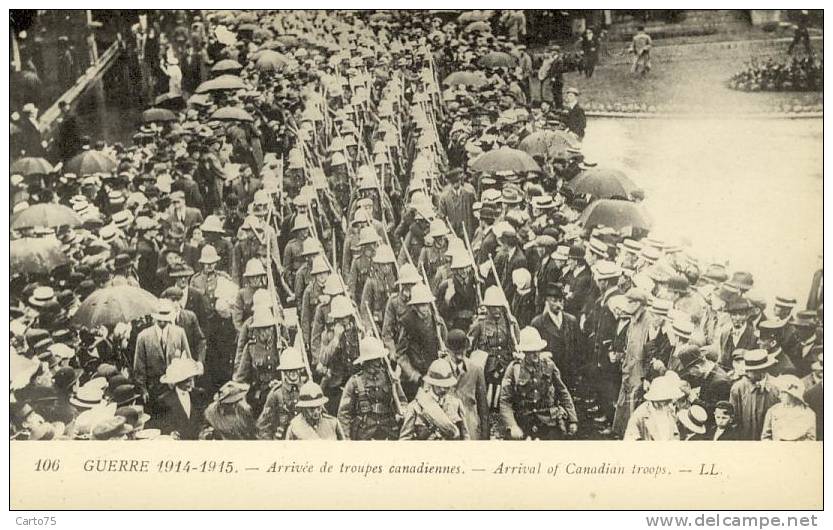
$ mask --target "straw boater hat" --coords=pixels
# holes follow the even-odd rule
[[[324,395],[320,386],[312,381],[309,381],[300,387],[298,401],[296,404],[296,408],[314,408],[322,406],[328,402],[328,398]]]
[[[169,322],[174,322],[174,311],[172,303],[170,301],[162,299],[159,303],[157,307],[157,311],[152,314],[154,320]]]
[[[745,350],[743,357],[745,368],[747,371],[754,370],[763,370],[774,365],[777,361],[773,356],[769,356],[766,350],[763,349]]]
[[[702,434],[706,432],[706,425],[708,418],[708,413],[701,405],[693,405],[686,410],[680,410],[677,414],[677,419],[690,431],[698,434]]]
[[[438,359],[433,361],[423,379],[424,382],[430,385],[441,387],[454,387],[457,383],[457,379],[453,374],[451,364],[445,359]]]
[[[168,366],[165,374],[160,377],[160,382],[164,384],[176,384],[193,377],[199,376],[203,374],[203,367],[202,363],[186,357],[180,357],[172,360]]]

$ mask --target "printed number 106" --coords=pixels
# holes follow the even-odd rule
[[[36,463],[35,471],[58,471],[60,468],[60,463],[61,463],[59,459],[39,459]]]

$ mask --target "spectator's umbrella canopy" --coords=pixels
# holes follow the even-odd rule
[[[214,79],[205,82],[199,85],[196,90],[196,93],[201,94],[214,91],[237,90],[246,89],[247,87],[240,77],[232,75],[222,75]]]
[[[462,23],[466,23],[479,22],[487,20],[492,16],[493,12],[492,10],[476,10],[472,11],[467,11],[460,14],[458,18],[458,22]]]
[[[518,147],[523,151],[534,156],[543,156],[552,159],[556,158],[560,155],[564,155],[572,145],[571,140],[567,132],[554,130],[541,130],[533,133],[524,138],[520,143]]]
[[[639,187],[622,171],[617,169],[598,167],[593,167],[584,171],[565,185],[577,194],[590,194],[596,199],[604,199],[617,198],[630,199],[632,192]]]
[[[12,273],[33,274],[47,274],[57,266],[65,264],[68,260],[66,255],[61,249],[60,242],[55,238],[22,238],[13,240],[10,244],[10,268]]]
[[[11,166],[10,170],[11,174],[18,174],[23,176],[38,175],[46,175],[51,173],[55,170],[52,165],[44,158],[34,157],[24,157],[14,162]]]
[[[98,173],[111,173],[116,169],[117,165],[114,160],[102,152],[95,150],[85,150],[72,158],[64,167],[64,173],[72,173],[78,176],[86,176]]]
[[[215,120],[234,121],[245,121],[250,122],[255,120],[248,112],[238,107],[223,107],[214,112],[211,116],[211,119]]]
[[[257,55],[255,66],[259,71],[265,72],[280,71],[286,68],[292,62],[291,58],[279,52],[272,50],[264,50]]]
[[[143,123],[152,123],[173,122],[177,121],[177,117],[171,110],[155,107],[143,111],[142,116]]]
[[[78,226],[82,224],[82,220],[70,207],[55,203],[39,203],[31,206],[19,212],[12,217],[11,225],[11,229],[16,230],[35,227],[44,227],[53,228],[61,226]]]
[[[450,74],[443,80],[443,84],[447,86],[465,85],[466,86],[479,87],[485,85],[487,81],[485,74],[481,71],[458,71]]]
[[[478,32],[491,33],[491,26],[487,22],[483,21],[477,21],[469,24],[465,27],[464,32]]]
[[[516,173],[535,172],[540,172],[541,169],[532,157],[526,152],[504,146],[484,153],[474,160],[470,165],[473,170],[485,173],[495,173],[501,171],[511,171]]]
[[[483,67],[492,68],[504,67],[505,68],[514,68],[517,63],[514,57],[507,53],[503,52],[493,51],[483,56],[478,59],[478,64]]]
[[[213,65],[210,72],[214,73],[237,73],[244,67],[240,63],[234,60],[230,59],[225,59],[220,61]]]
[[[639,228],[649,230],[653,223],[649,214],[641,204],[623,200],[607,199],[603,199],[593,202],[586,207],[579,218],[579,224],[586,228],[594,226],[604,226],[619,230],[628,227]]]
[[[120,285],[96,290],[83,301],[72,319],[72,323],[77,326],[85,326],[92,329],[102,326],[113,326],[118,323],[125,323],[152,314],[158,308],[158,300],[154,295],[140,288],[127,285]]]

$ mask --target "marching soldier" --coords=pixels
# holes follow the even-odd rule
[[[293,289],[299,316],[300,315],[302,299],[305,290],[311,279],[311,272],[315,258],[319,256],[323,258],[323,248],[318,240],[313,237],[309,237],[303,241],[302,248],[300,256],[303,262],[296,272],[293,285]]]
[[[413,287],[408,305],[408,309],[401,320],[401,328],[396,346],[397,361],[402,370],[402,374],[404,378],[403,387],[407,396],[414,396],[431,363],[438,358],[447,333],[445,324],[438,315],[435,315],[431,305],[435,300],[426,284],[419,283]]]
[[[445,261],[445,254],[448,247],[448,237],[450,232],[443,220],[439,219],[432,219],[427,237],[431,240],[431,244],[423,247],[419,254],[419,258],[417,264],[420,269],[424,271],[427,280],[433,289],[437,285],[431,285],[438,269]]]
[[[469,433],[464,419],[465,411],[461,401],[452,392],[458,380],[453,374],[451,364],[445,359],[437,359],[431,363],[424,377],[424,386],[416,394],[415,398],[405,409],[403,424],[399,438],[401,440],[469,440]]]
[[[278,365],[282,339],[276,328],[276,322],[269,304],[262,304],[255,306],[253,315],[245,331],[245,336],[241,331],[241,337],[239,342],[244,344],[240,353],[235,360],[235,368],[233,380],[239,383],[246,383],[250,385],[249,394],[249,402],[255,415],[259,414],[274,381],[279,379]]]
[[[490,286],[484,293],[483,305],[486,309],[486,313],[473,324],[469,334],[473,350],[480,350],[487,354],[484,369],[490,402],[492,409],[497,410],[498,406],[497,395],[502,382],[505,370],[512,360],[515,349],[512,326],[516,325],[508,314],[505,298],[499,286]]]
[[[361,309],[368,325],[373,321],[378,329],[382,329],[384,312],[387,302],[395,293],[396,281],[395,256],[390,246],[382,245],[376,250],[371,271],[362,291],[361,302]]]
[[[323,255],[319,254],[313,258],[310,274],[311,278],[302,295],[298,301],[298,310],[299,328],[302,332],[305,343],[309,349],[311,342],[311,335],[314,315],[323,295],[327,280],[330,275],[331,270]]]
[[[571,395],[561,379],[559,370],[551,359],[548,352],[543,351],[547,345],[535,328],[527,327],[521,331],[518,349],[524,358],[513,360],[507,368],[503,379],[500,397],[500,411],[503,422],[511,439],[557,439],[566,434],[576,434],[578,421]]]
[[[394,294],[389,298],[385,307],[384,312],[382,331],[382,338],[388,351],[395,352],[401,329],[401,323],[403,318],[408,311],[408,303],[411,298],[411,291],[412,287],[421,281],[420,277],[415,267],[410,264],[405,264],[400,268],[399,277],[396,283],[398,287],[398,292]]]
[[[463,249],[455,249],[451,257],[450,269],[451,275],[439,283],[436,294],[438,301],[438,310],[450,327],[467,330],[471,327],[478,303],[478,296],[476,282],[472,272],[473,263],[468,252]]]
[[[324,405],[328,402],[328,398],[324,395],[319,385],[310,381],[301,386],[299,393],[299,397],[296,407],[300,412],[289,424],[286,435],[286,440],[342,440],[347,439],[337,419],[324,412]]]
[[[209,309],[211,314],[215,313],[215,303],[217,299],[215,292],[219,278],[232,282],[231,276],[221,270],[217,270],[217,264],[222,260],[214,246],[207,244],[202,248],[200,257],[198,261],[202,266],[202,270],[190,278],[190,287],[200,291],[205,295],[209,303]]]
[[[374,337],[367,337],[360,342],[360,355],[353,363],[361,366],[360,371],[351,376],[344,388],[338,411],[338,418],[343,430],[351,440],[395,440],[399,438],[400,408],[406,399],[399,383],[390,372],[386,363],[387,352],[381,340]]]
[[[365,283],[370,275],[373,264],[373,260],[378,245],[382,240],[372,227],[369,226],[361,229],[360,236],[358,243],[360,247],[360,255],[352,261],[347,278],[349,296],[354,300],[361,300],[362,295]]]
[[[321,345],[318,355],[318,371],[324,374],[321,380],[321,385],[325,392],[331,400],[330,410],[336,414],[343,386],[358,367],[352,362],[359,357],[359,331],[353,306],[349,298],[343,295],[338,295],[332,299],[328,319],[329,323],[321,341]]]
[[[247,262],[245,271],[243,275],[245,284],[238,292],[236,300],[232,310],[232,319],[237,330],[241,330],[244,322],[252,315],[253,296],[256,291],[267,287],[267,274],[262,262],[259,258],[252,258]]]
[[[263,440],[284,439],[289,422],[297,415],[296,405],[299,398],[299,390],[302,385],[307,382],[307,376],[301,352],[291,347],[287,347],[281,352],[279,369],[281,376],[281,380],[275,383],[268,395],[262,412],[257,421],[258,438]]]

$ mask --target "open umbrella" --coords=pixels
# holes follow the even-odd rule
[[[486,173],[494,173],[500,171],[512,171],[517,173],[532,172],[540,172],[541,169],[532,157],[523,151],[503,146],[499,148],[488,151],[480,155],[472,162],[470,167],[475,170]]]
[[[211,69],[211,72],[216,74],[233,73],[237,73],[244,67],[240,63],[234,60],[230,59],[219,60]]]
[[[158,300],[154,295],[140,288],[127,285],[120,285],[96,290],[83,301],[71,320],[74,325],[95,328],[102,326],[113,326],[118,323],[131,321],[148,315],[154,312],[158,305]]]
[[[168,122],[177,121],[177,117],[171,110],[155,107],[143,111],[142,116],[143,123]]]
[[[236,14],[236,19],[239,24],[254,24],[258,22],[258,18],[256,14],[248,11]]]
[[[514,68],[517,63],[514,57],[507,53],[503,52],[494,51],[482,56],[478,60],[478,65],[483,67],[494,68],[502,67],[507,68]]]
[[[477,21],[469,24],[465,27],[464,32],[468,33],[471,32],[483,32],[487,33],[491,32],[491,26],[487,22],[481,21]]]
[[[211,101],[210,96],[206,93],[204,94],[195,94],[190,97],[187,102],[190,106],[211,106]]]
[[[568,148],[572,146],[568,133],[564,131],[550,130],[539,130],[527,136],[519,143],[518,148],[531,155],[536,156],[543,156],[552,159],[557,157],[557,155],[565,153]]]
[[[458,71],[450,74],[443,79],[443,84],[447,86],[462,85],[476,87],[480,87],[487,83],[486,75],[481,71]]]
[[[462,24],[475,22],[484,21],[491,17],[494,11],[490,10],[475,10],[473,11],[468,11],[461,13],[458,17],[458,21]]]
[[[26,274],[45,274],[51,272],[55,267],[67,263],[68,259],[66,255],[61,249],[60,243],[55,237],[49,238],[24,238],[12,240],[10,244],[10,265],[11,271]]]
[[[211,119],[216,120],[239,121],[246,121],[250,122],[255,120],[248,112],[238,107],[232,107],[228,106],[219,109],[211,115]]]
[[[115,161],[100,151],[94,150],[85,150],[75,156],[66,163],[64,170],[68,173],[73,173],[79,176],[91,175],[97,173],[109,173],[115,170],[117,166]]]
[[[46,175],[51,173],[55,170],[48,161],[43,158],[37,157],[23,157],[14,162],[11,166],[10,171],[11,174],[18,174],[22,176],[39,175]]]
[[[205,82],[199,85],[196,90],[196,93],[200,94],[215,91],[247,89],[247,87],[240,77],[226,74]]]
[[[255,65],[258,70],[263,72],[280,71],[287,67],[292,61],[292,59],[283,54],[273,50],[264,50],[258,54]]]
[[[15,230],[24,228],[39,227],[47,227],[52,228],[65,225],[72,226],[77,226],[83,224],[81,219],[70,207],[55,203],[37,203],[15,214],[12,218],[10,228]]]
[[[155,100],[155,107],[163,109],[178,111],[185,107],[185,101],[181,95],[172,95],[169,93],[159,95]]]
[[[242,24],[236,29],[240,32],[253,32],[259,28],[260,27],[256,24],[252,23],[244,23],[246,24]]]
[[[617,169],[598,167],[593,167],[584,171],[569,182],[566,186],[578,194],[589,194],[598,199],[622,198],[629,199],[632,192],[639,187],[623,172]]]
[[[611,199],[600,199],[589,204],[584,210],[578,220],[579,224],[586,228],[601,225],[618,230],[628,227],[640,228],[649,230],[653,223],[651,217],[642,205],[630,201]]]

